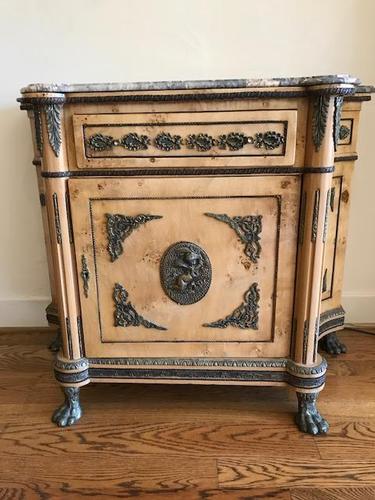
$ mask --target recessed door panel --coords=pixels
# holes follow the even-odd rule
[[[81,302],[86,351],[89,356],[259,356],[287,355],[289,349],[292,310],[300,181],[296,176],[241,178],[145,178],[69,181],[78,269],[85,260],[90,279],[81,279]]]

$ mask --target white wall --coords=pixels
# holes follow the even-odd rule
[[[31,164],[32,150],[28,121],[15,102],[20,87],[30,82],[67,82],[124,81],[303,75],[348,72],[360,77],[365,83],[375,83],[375,37],[373,27],[375,16],[375,2],[371,0],[197,0],[67,0],[60,2],[45,0],[0,0],[0,56],[1,67],[0,108],[0,156],[1,160],[0,203],[0,325],[43,325],[43,308],[49,299],[48,281],[34,168]],[[375,205],[374,199],[375,173],[371,151],[375,135],[375,104],[365,104],[361,126],[360,157],[355,174],[345,288],[345,303],[351,321],[375,321],[375,237],[374,233]]]

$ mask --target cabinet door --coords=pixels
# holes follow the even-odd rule
[[[288,355],[290,347],[300,188],[300,178],[296,176],[269,176],[265,177],[241,177],[73,179],[69,181],[69,187],[78,273],[80,277],[80,294],[85,348],[87,357],[187,356],[208,357],[212,356],[263,357]]]

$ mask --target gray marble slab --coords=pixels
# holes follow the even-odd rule
[[[232,79],[210,80],[165,81],[155,82],[104,83],[73,84],[57,83],[46,84],[40,83],[31,84],[21,89],[21,93],[42,92],[70,93],[83,92],[107,92],[140,91],[175,90],[205,89],[257,88],[268,87],[283,87],[300,86],[304,87],[313,85],[343,83],[358,85],[362,82],[351,75],[343,74],[337,74],[335,75],[296,77],[262,79]]]

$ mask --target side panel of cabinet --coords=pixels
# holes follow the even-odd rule
[[[335,165],[335,173],[332,185],[332,194],[329,213],[328,232],[323,273],[322,306],[322,312],[341,306],[341,301],[346,247],[350,204],[350,194],[351,180],[353,169],[353,162],[340,162]]]
[[[290,347],[300,189],[300,179],[297,175],[280,177],[184,178],[79,179],[69,181],[69,188],[78,268],[81,272],[80,289],[85,346],[88,357],[161,356],[212,356],[267,357],[288,355]]]

